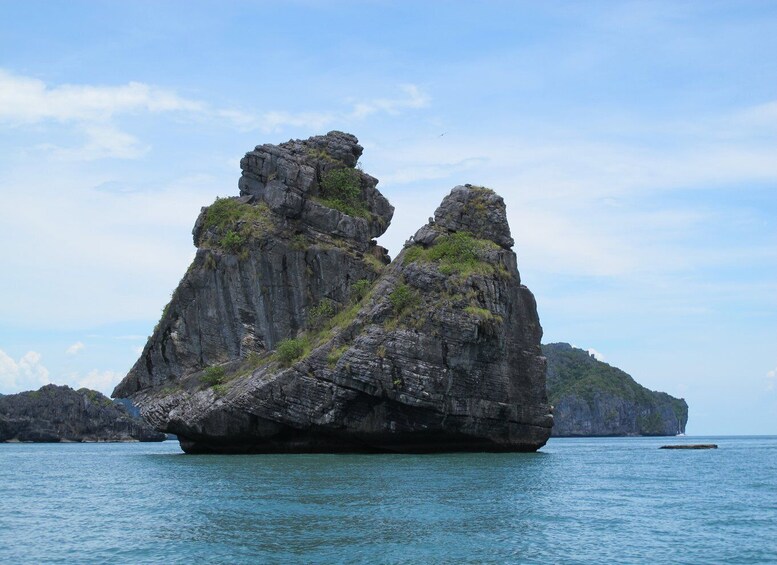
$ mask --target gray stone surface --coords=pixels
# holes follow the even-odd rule
[[[333,158],[351,167],[362,152],[353,136],[335,132],[308,140],[259,147],[242,161],[241,193],[249,206],[266,205],[271,215],[262,236],[253,238],[248,249],[235,253],[213,246],[220,234],[208,232],[202,215],[193,233],[200,250],[136,365],[113,394],[131,397],[156,428],[177,435],[186,452],[353,452],[534,451],[549,438],[552,421],[544,383],[545,365],[540,350],[541,330],[532,293],[520,283],[503,200],[491,191],[477,187],[457,187],[441,204],[432,222],[422,230],[430,237],[415,238],[387,268],[385,252],[369,240],[387,228],[393,209],[375,188],[376,180],[361,172],[362,200],[372,214],[372,220],[351,217],[314,200],[319,172]],[[462,231],[474,250],[464,262],[446,264],[429,253],[447,237]],[[296,360],[286,362],[276,349],[281,340],[295,337],[305,350]],[[311,321],[326,299],[332,310],[321,325]],[[218,366],[218,382],[208,381]],[[305,249],[299,248],[299,234],[304,234]],[[305,202],[297,207],[296,195]]]
[[[501,196],[486,188],[470,185],[456,186],[435,213],[434,219],[435,225],[450,231],[466,231],[472,233],[479,238],[490,240],[507,249],[511,248],[514,244],[506,217],[504,213],[504,202]]]
[[[585,351],[564,343],[555,343],[541,346],[548,363],[547,376],[548,395],[554,407],[554,436],[672,436],[685,432],[688,415],[688,407],[685,400],[675,398],[665,393],[652,391],[638,384],[625,372],[595,359]]]
[[[3,396],[0,400],[0,442],[18,441],[25,442],[90,442],[163,441],[166,434],[157,432],[141,419],[132,416],[122,404],[115,403],[99,392],[87,389],[74,390],[67,386],[47,385],[38,390]]]

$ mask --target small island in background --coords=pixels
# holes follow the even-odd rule
[[[663,392],[652,391],[637,383],[630,375],[619,369],[596,359],[586,351],[574,347],[567,343],[544,344],[541,349],[547,360],[547,386],[549,401],[554,407],[554,419],[553,436],[669,436],[684,434],[688,416],[688,406],[685,400],[673,397]]]
[[[0,442],[107,442],[164,441],[167,435],[156,431],[141,419],[132,415],[122,403],[115,402],[99,392],[85,388],[75,390],[69,387],[49,384],[37,390],[8,395],[0,395]]]

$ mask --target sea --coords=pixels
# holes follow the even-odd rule
[[[184,455],[176,442],[119,444],[0,444],[0,564],[91,563],[227,564],[288,563],[712,563],[777,563],[777,436],[728,437],[664,438],[552,438],[539,453],[526,454],[351,455]],[[659,450],[667,443],[717,443],[718,450]]]

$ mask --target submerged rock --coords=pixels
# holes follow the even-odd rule
[[[665,445],[660,447],[659,449],[689,449],[693,450],[706,449],[717,449],[719,445],[713,444],[682,444],[678,445]]]
[[[531,451],[545,445],[552,423],[544,381],[545,365],[539,346],[542,333],[533,296],[520,282],[503,200],[490,189],[468,185],[456,187],[389,266],[386,252],[371,240],[387,229],[394,210],[376,188],[377,180],[355,167],[362,150],[352,135],[336,132],[306,140],[257,147],[242,160],[241,197],[221,200],[204,209],[193,230],[198,252],[135,366],[114,392],[114,396],[130,396],[154,427],[177,435],[186,452],[336,452]]]
[[[716,449],[718,448],[717,444],[711,443],[686,443],[688,444],[674,445],[663,445],[657,449]]]
[[[636,383],[631,376],[619,369],[597,360],[587,352],[565,343],[554,343],[541,346],[547,361],[547,383],[549,400],[554,406],[554,436],[672,436],[684,433],[688,417],[688,407],[685,400],[675,398],[665,393],[652,391]]]
[[[47,385],[36,391],[29,391],[0,397],[0,441],[41,442],[112,442],[135,441],[164,441],[165,434],[157,432],[140,419],[130,415],[123,405],[114,402],[97,391],[83,388],[76,391],[67,386]]]

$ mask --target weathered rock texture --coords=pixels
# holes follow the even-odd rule
[[[83,388],[76,391],[66,386],[47,385],[36,391],[24,392],[0,397],[0,441],[45,442],[59,442],[63,441],[86,442],[164,441],[165,434],[157,432],[139,418],[132,417],[122,405],[115,403],[99,392]]]
[[[583,350],[575,348],[565,342],[542,345],[542,350],[547,359],[547,383],[549,400],[554,406],[554,436],[672,436],[685,432],[688,415],[688,407],[685,400],[675,398],[665,393],[651,391],[635,382],[631,376],[619,369],[597,360]]]
[[[186,452],[339,452],[530,451],[546,443],[552,423],[544,382],[545,365],[539,346],[542,333],[532,293],[520,283],[503,200],[488,188],[457,186],[389,266],[386,252],[371,240],[387,228],[394,210],[376,189],[377,180],[355,168],[361,149],[353,136],[334,131],[326,136],[258,147],[242,160],[241,197],[230,201],[241,210],[223,222],[214,220],[213,207],[225,206],[223,200],[204,210],[193,229],[198,252],[136,365],[114,392],[114,396],[130,396],[154,427],[177,435]]]

